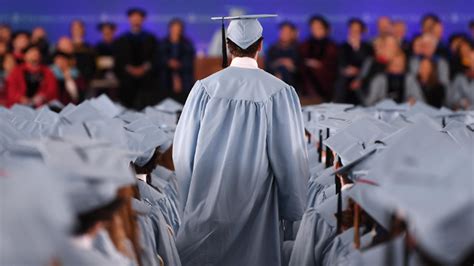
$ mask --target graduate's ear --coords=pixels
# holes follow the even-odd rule
[[[261,52],[263,48],[263,39],[262,39],[259,44],[258,49],[258,50],[256,51]]]

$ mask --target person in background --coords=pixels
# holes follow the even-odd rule
[[[168,34],[162,42],[160,46],[160,66],[162,70],[161,81],[161,89],[164,90],[166,97],[170,97],[184,104],[189,93],[194,83],[194,66],[195,50],[193,44],[185,35],[185,27],[184,23],[181,19],[175,18],[168,23]]]
[[[406,38],[407,33],[407,29],[406,24],[404,21],[400,20],[395,20],[393,23],[393,34],[399,42],[401,48],[404,52],[405,54],[410,55],[411,53],[411,47],[410,41]]]
[[[450,71],[450,79],[453,80],[458,74],[463,73],[467,69],[469,69],[469,53],[471,49],[471,46],[468,35],[461,33],[459,34],[455,34],[450,37],[449,44],[449,51],[450,55],[449,59]]]
[[[455,109],[472,110],[474,109],[474,47],[470,47],[469,54],[469,68],[465,69],[462,73],[458,73],[454,79],[448,95],[448,102],[450,106]]]
[[[87,84],[88,84],[93,77],[95,72],[95,54],[93,46],[86,42],[85,37],[86,33],[85,26],[84,22],[76,19],[71,22],[70,27],[70,34],[74,49],[74,54],[76,65]]]
[[[77,104],[83,99],[84,95],[85,85],[83,80],[78,69],[74,65],[74,60],[73,55],[61,52],[56,52],[53,57],[53,65],[50,67],[55,77],[57,82],[58,94],[58,98],[65,106],[69,103]]]
[[[7,105],[10,106],[16,103],[18,103],[37,107],[57,98],[57,86],[55,77],[49,68],[45,65],[41,64],[41,54],[39,48],[34,46],[30,46],[25,50],[24,63],[21,64],[14,67],[7,78]]]
[[[310,95],[314,95],[324,101],[330,101],[333,96],[334,85],[337,74],[337,45],[329,38],[330,26],[327,20],[323,16],[315,15],[309,19],[310,32],[310,36],[300,45],[299,49],[300,55],[302,59],[300,68],[303,85],[304,93]]]
[[[435,14],[431,13],[427,13],[422,16],[420,24],[421,28],[421,34],[430,33],[432,33],[434,25],[442,20]]]
[[[25,49],[30,46],[30,33],[26,31],[16,31],[13,37],[12,44],[12,53],[15,59],[17,64],[19,64],[23,63],[25,53]]]
[[[63,37],[59,38],[58,42],[57,42],[55,50],[58,51],[69,54],[73,55],[74,53],[74,46],[72,41],[69,37],[65,36],[61,36]]]
[[[368,57],[362,65],[359,75],[351,82],[349,86],[350,90],[353,90],[358,97],[360,102],[364,102],[364,97],[368,92],[370,84],[373,78],[377,75],[384,72],[387,68],[387,64],[392,61],[395,56],[400,53],[401,49],[397,40],[393,35],[384,35],[386,36],[377,37],[374,41],[374,56]]]
[[[9,46],[7,42],[5,41],[0,41],[0,105],[6,105],[7,96],[6,85],[6,78],[9,74],[15,65],[16,64],[15,60],[13,56],[9,51],[8,46]]]
[[[96,55],[96,71],[95,76],[90,85],[95,95],[105,93],[114,100],[116,97],[116,90],[118,87],[118,81],[114,72],[115,39],[116,29],[116,25],[111,22],[105,22],[99,24],[97,28],[101,33],[101,39],[95,47]]]
[[[471,19],[469,23],[469,27],[471,42],[474,43],[474,19],[472,21]]]
[[[366,59],[373,55],[373,51],[371,45],[363,40],[364,35],[367,31],[366,24],[361,20],[357,18],[352,18],[347,23],[348,27],[347,40],[339,47],[339,78],[336,87],[336,92],[335,101],[340,102],[356,104],[360,104],[360,100],[353,91],[349,89],[349,84],[359,75],[362,65]]]
[[[42,27],[36,27],[32,30],[31,39],[31,44],[37,46],[40,50],[42,58],[42,63],[45,64],[51,63],[50,62],[49,54],[50,50],[49,43],[45,29]]]
[[[274,75],[292,86],[297,87],[297,72],[296,72],[299,59],[297,37],[297,27],[291,22],[285,21],[279,24],[279,37],[277,42],[270,46],[266,54],[266,60],[265,65],[268,72]]]
[[[12,31],[11,27],[7,24],[0,23],[0,41],[3,42],[7,43],[8,47],[7,47],[10,51],[11,45],[12,35]]]
[[[446,87],[449,85],[449,65],[446,59],[440,56],[436,56],[435,52],[437,48],[437,40],[432,34],[426,33],[421,36],[417,41],[417,45],[416,52],[410,59],[409,64],[409,68],[410,72],[416,75],[418,72],[419,65],[421,60],[425,58],[432,60],[437,64],[438,76],[442,84]]]
[[[447,59],[449,56],[449,51],[443,41],[444,27],[441,21],[437,21],[439,22],[435,22],[432,28],[431,35],[435,38],[437,42],[436,45],[435,55]]]
[[[159,52],[156,37],[143,29],[143,24],[146,17],[146,13],[143,9],[135,8],[127,10],[127,14],[130,25],[130,30],[118,38],[114,60],[115,62],[114,66],[116,75],[119,79],[120,85],[118,93],[120,102],[127,108],[142,109],[147,105],[156,104],[158,92],[156,86],[156,78],[157,72],[156,65],[159,60],[158,57]]]
[[[417,79],[420,88],[426,103],[434,107],[438,108],[442,107],[445,101],[446,88],[444,86],[439,80],[437,73],[436,65],[432,60],[426,59],[422,59],[418,70]]]
[[[382,36],[389,35],[393,33],[393,27],[392,20],[387,16],[382,16],[377,19],[377,36]]]
[[[413,75],[407,74],[406,67],[406,57],[400,50],[388,63],[386,71],[375,76],[370,84],[367,97],[365,99],[365,105],[370,106],[385,99],[391,99],[398,103],[408,102],[412,104],[418,100],[423,101],[422,93],[418,83]]]

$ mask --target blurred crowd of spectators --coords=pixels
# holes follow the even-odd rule
[[[329,101],[368,105],[389,97],[397,102],[424,101],[435,107],[446,106],[455,109],[472,109],[474,101],[474,21],[470,22],[465,33],[453,33],[445,40],[442,21],[434,13],[422,16],[418,33],[409,39],[405,22],[381,16],[377,22],[377,36],[370,40],[366,38],[366,24],[361,19],[353,18],[347,22],[347,39],[342,43],[337,43],[331,39],[331,25],[327,19],[319,15],[312,16],[309,21],[310,35],[300,42],[297,27],[290,20],[280,24],[278,42],[269,45],[263,56],[266,70],[294,86],[301,96],[315,97],[324,102]],[[194,69],[195,51],[193,44],[185,34],[185,24],[180,18],[172,19],[168,25],[168,34],[160,40],[142,27],[146,16],[146,10],[134,8],[127,11],[130,26],[127,32],[117,35],[116,26],[113,22],[100,23],[97,27],[101,34],[101,39],[95,46],[87,42],[84,23],[80,20],[71,21],[69,35],[60,38],[55,44],[49,42],[45,31],[41,26],[28,31],[14,31],[6,24],[0,25],[0,104],[9,106],[16,103],[38,106],[55,99],[63,103],[78,103],[86,98],[105,93],[130,108],[138,109],[155,104],[167,96],[184,103],[195,80]]]

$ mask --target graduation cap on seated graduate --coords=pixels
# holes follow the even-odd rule
[[[16,116],[24,118],[24,119],[33,120],[36,115],[36,114],[33,108],[30,107],[25,105],[15,104],[10,109],[12,113]]]
[[[64,243],[69,240],[69,234],[73,224],[73,214],[70,203],[65,192],[66,188],[61,182],[57,182],[54,172],[48,169],[38,162],[26,161],[14,161],[2,168],[0,178],[0,192],[2,199],[0,203],[1,214],[0,225],[0,234],[2,238],[0,245],[0,261],[6,265],[48,265],[57,254],[57,252]]]
[[[113,118],[117,116],[121,113],[121,111],[112,101],[106,94],[101,94],[99,97],[93,98],[89,100],[92,105],[93,106],[103,115],[109,118]]]
[[[261,38],[263,33],[263,28],[258,19],[265,18],[273,18],[278,16],[275,14],[257,14],[255,15],[227,16],[215,17],[210,18],[213,20],[220,20],[222,24],[222,29],[221,27],[222,35],[222,54],[223,58],[222,65],[223,68],[227,67],[228,62],[227,55],[227,43],[226,39],[230,40],[244,50]],[[226,36],[225,23],[226,20],[230,20],[230,23],[227,29],[227,34]]]

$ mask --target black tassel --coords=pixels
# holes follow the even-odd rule
[[[225,26],[224,19],[222,19],[222,29],[221,27],[222,35],[222,68],[226,68],[228,63],[227,53],[226,40]]]

